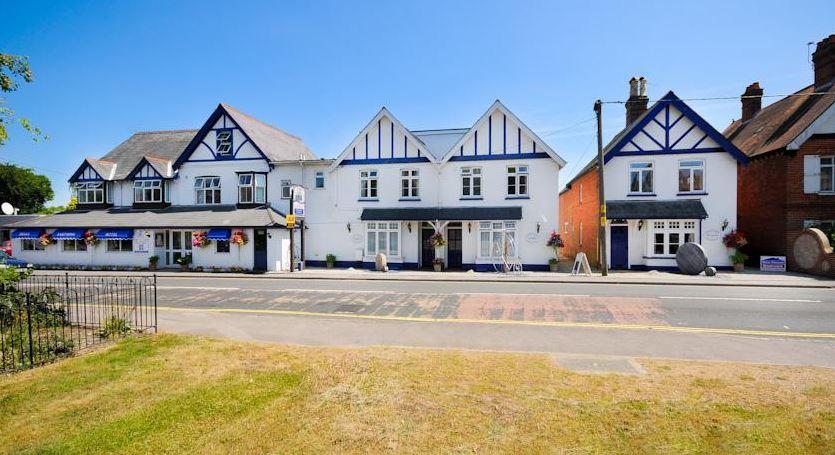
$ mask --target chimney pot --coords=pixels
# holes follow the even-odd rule
[[[742,116],[741,121],[746,122],[752,118],[761,110],[762,104],[763,89],[760,87],[759,82],[754,82],[747,87],[741,97],[742,111]]]
[[[629,80],[630,88],[630,94],[629,98],[626,102],[626,125],[629,126],[648,109],[648,98],[646,95],[646,79],[642,77],[639,80],[634,77]]]
[[[814,85],[816,89],[824,87],[835,79],[835,34],[832,34],[818,43],[812,57],[814,66]]]

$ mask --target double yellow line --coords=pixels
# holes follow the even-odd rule
[[[536,321],[478,319],[464,319],[456,318],[444,319],[378,315],[367,315],[336,313],[328,313],[288,310],[252,309],[220,308],[197,308],[157,307],[161,311],[184,312],[260,314],[294,316],[310,316],[340,318],[412,322],[434,323],[501,324],[577,328],[621,329],[634,330],[647,330],[671,332],[717,334],[780,337],[824,339],[835,339],[835,334],[806,332],[789,332],[760,330],[670,326],[656,325],[627,324],[580,322]]]

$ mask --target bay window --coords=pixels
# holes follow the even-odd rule
[[[221,188],[220,177],[214,176],[204,176],[195,178],[194,188],[196,192],[196,201],[198,205],[202,205],[221,204]]]
[[[366,255],[375,257],[377,253],[382,253],[389,257],[400,256],[399,248],[400,240],[400,224],[397,222],[368,222],[366,226],[367,241],[366,248]]]
[[[134,182],[134,203],[147,203],[162,202],[163,199],[162,180],[138,180]]]
[[[79,204],[100,203],[104,203],[104,182],[80,182],[75,184],[73,188],[78,202]]]
[[[687,243],[696,241],[696,221],[690,220],[652,220],[651,243],[652,241],[651,250],[654,256],[674,256],[677,252],[680,245]]]
[[[705,164],[704,160],[683,160],[679,162],[678,181],[678,193],[704,192],[704,178]]]
[[[630,164],[630,185],[629,192],[633,194],[649,194],[653,193],[653,162],[634,162]]]
[[[266,174],[248,173],[246,174],[240,174],[238,177],[238,203],[266,203]]]
[[[517,254],[515,242],[516,234],[516,221],[483,221],[479,223],[479,257],[487,259],[500,259],[504,257],[515,258]]]

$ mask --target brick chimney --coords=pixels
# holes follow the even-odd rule
[[[627,126],[631,124],[647,110],[648,106],[648,98],[646,94],[646,79],[642,77],[638,79],[634,77],[629,80],[630,87],[629,98],[626,103],[626,124]]]
[[[762,104],[762,97],[764,92],[757,81],[747,87],[741,97],[742,111],[742,116],[741,121],[746,122],[752,118],[761,110]]]
[[[828,83],[835,79],[835,34],[832,34],[818,43],[815,51],[812,57],[814,65],[814,85],[816,89],[822,87]]]

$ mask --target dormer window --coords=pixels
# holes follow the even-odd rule
[[[232,154],[233,141],[232,138],[232,130],[220,130],[216,132],[216,146],[217,154],[227,156]]]
[[[221,204],[221,190],[220,177],[216,176],[205,176],[203,177],[196,177],[194,185],[196,193],[196,203],[200,205]]]
[[[162,180],[138,180],[134,182],[134,203],[159,203],[163,201]]]
[[[83,204],[104,203],[104,182],[79,182],[74,185],[73,189],[76,197],[79,204]]]

